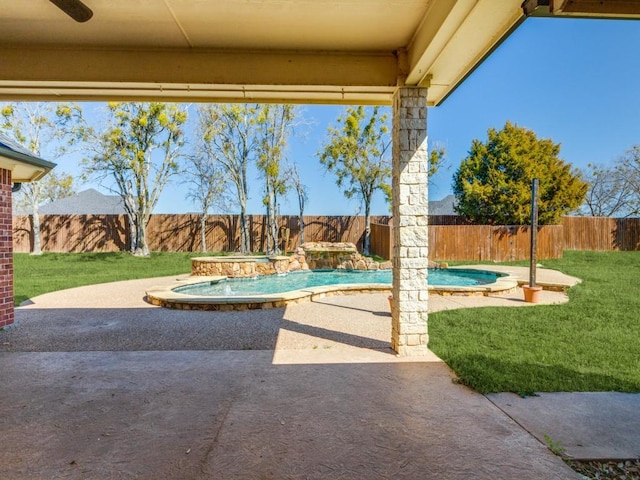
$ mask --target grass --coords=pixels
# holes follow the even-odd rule
[[[447,311],[430,315],[429,328],[431,349],[453,368],[461,382],[483,393],[510,391],[525,395],[537,392],[562,391],[605,391],[640,392],[640,284],[637,279],[640,268],[640,252],[588,252],[566,251],[563,259],[543,261],[544,266],[581,278],[583,282],[569,290],[570,302],[566,304],[516,308],[490,308]]]
[[[607,391],[640,392],[640,284],[637,279],[640,268],[640,252],[586,252],[566,251],[563,259],[542,261],[543,265],[581,278],[584,282],[569,291],[570,302],[562,305],[545,305],[522,308],[487,308],[446,311],[429,315],[430,348],[453,368],[461,382],[483,393],[510,391],[524,395],[546,391]],[[190,258],[202,253],[153,253],[150,258],[137,258],[125,253],[14,255],[16,304],[39,294],[89,284],[186,273],[190,271]]]
[[[544,440],[547,446],[551,452],[558,456],[562,456],[566,453],[566,449],[560,441],[556,441],[552,439],[548,434],[544,434]]]
[[[45,293],[85,285],[125,280],[189,273],[191,269],[190,258],[204,255],[200,253],[181,253],[155,252],[148,258],[135,257],[125,252],[116,253],[79,253],[75,254],[55,253],[45,253],[39,256],[18,253],[14,254],[14,301],[16,305],[30,298]]]

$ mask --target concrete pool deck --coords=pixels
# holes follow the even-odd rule
[[[245,296],[208,296],[181,293],[177,288],[204,283],[216,283],[227,278],[223,276],[194,276],[185,275],[171,281],[152,286],[146,290],[147,301],[155,305],[175,309],[224,311],[281,308],[291,304],[313,301],[330,296],[338,295],[374,293],[391,293],[390,285],[375,283],[346,284],[309,287],[280,293]],[[428,285],[429,293],[432,299],[438,296],[509,296],[517,292],[517,287],[529,283],[529,268],[487,265],[451,267],[451,270],[478,270],[494,272],[501,274],[493,283],[471,286],[449,286]],[[537,284],[546,290],[565,291],[580,280],[553,270],[538,268]]]
[[[385,294],[333,297],[280,309],[233,312],[175,311],[152,306],[142,299],[145,288],[169,279],[152,279],[85,287],[43,295],[16,311],[17,325],[0,332],[2,402],[0,412],[4,444],[0,452],[0,478],[24,479],[75,478],[204,479],[284,478],[339,479],[414,478],[461,479],[580,478],[536,438],[536,425],[546,433],[542,420],[551,421],[547,412],[554,412],[552,438],[570,446],[573,439],[557,436],[566,420],[574,424],[581,419],[562,415],[573,401],[558,402],[551,395],[532,405],[539,415],[518,416],[514,403],[529,399],[489,398],[453,382],[454,373],[434,355],[418,359],[397,358],[388,347],[390,317]],[[432,297],[430,310],[468,306],[527,305],[516,295],[512,297]],[[632,426],[635,417],[624,418],[625,409],[618,409],[616,418],[605,418],[610,410],[600,404],[589,412],[588,427],[598,415],[614,431],[623,423]],[[544,291],[543,302],[566,302],[563,292]],[[640,445],[633,436],[625,444]],[[576,400],[590,394],[572,394]],[[616,443],[614,434],[604,440]]]
[[[155,307],[144,300],[144,292],[155,285],[174,285],[176,276],[128,281],[82,287],[40,295],[16,310],[16,326],[0,332],[0,350],[9,351],[204,350],[218,349],[233,350],[262,350],[317,349],[341,347],[367,349],[388,349],[390,332],[390,312],[386,293],[328,297],[306,303],[290,305],[282,309],[271,309],[248,312],[217,312],[172,310]],[[522,292],[518,289],[507,295],[485,296],[432,296],[429,300],[429,312],[469,307],[490,306],[531,307],[523,299]],[[566,293],[544,290],[541,294],[541,304],[567,302]]]

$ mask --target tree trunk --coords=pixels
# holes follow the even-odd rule
[[[135,223],[131,214],[128,214],[127,216],[129,227],[129,236],[130,234],[129,243],[129,250],[131,254],[135,254],[135,251],[137,243],[137,231]]]
[[[272,255],[278,255],[282,252],[279,247],[279,228],[277,218],[277,205],[276,200],[274,194],[273,205],[271,211],[271,226],[272,246]]]
[[[268,198],[267,196],[267,244],[266,253],[269,255],[278,255],[280,251],[278,244],[278,229],[276,209],[276,201],[275,194],[272,189],[267,191]]]
[[[133,228],[134,237],[132,240],[132,254],[135,256],[142,256],[146,257],[150,256],[150,254],[146,239],[146,226],[144,221],[137,216]]]
[[[304,217],[304,209],[305,203],[304,192],[301,187],[297,188],[299,209],[299,217],[298,221],[300,234],[299,235],[299,242],[301,246],[304,242],[304,229],[305,225],[303,215]],[[296,175],[297,177],[297,172]],[[298,181],[299,183],[299,178]]]
[[[240,243],[241,241],[240,249],[240,253],[245,254],[250,253],[250,242],[247,222],[246,209],[245,205],[241,205],[240,220],[240,225],[241,229],[240,234]]]
[[[363,245],[363,255],[370,255],[370,234],[371,230],[370,219],[370,205],[368,202],[365,206],[365,229]]]
[[[201,249],[202,253],[207,251],[206,238],[206,214],[203,214],[200,218],[201,240]]]
[[[150,252],[148,247],[146,235],[146,223],[142,222],[140,226],[140,247],[142,256],[148,257],[150,256]]]
[[[33,247],[31,255],[38,255],[42,254],[41,246],[40,229],[40,223],[38,210],[36,206],[33,210],[31,217],[31,221],[33,238]]]
[[[267,180],[266,215],[266,227],[265,229],[266,233],[265,250],[265,254],[269,255],[273,253],[274,243],[273,243],[272,220],[272,199],[271,194],[268,187],[268,182]]]
[[[300,230],[299,238],[299,242],[301,246],[304,242],[304,230],[305,226],[303,216],[303,212],[300,212],[299,219],[299,232]]]
[[[279,231],[276,219],[272,219],[270,228],[272,229],[270,234],[271,240],[271,246],[269,254],[272,255],[280,255],[281,251],[278,244],[279,242]]]

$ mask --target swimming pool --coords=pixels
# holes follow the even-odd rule
[[[259,276],[251,278],[233,278],[225,279],[215,282],[202,282],[175,288],[174,292],[183,294],[203,296],[247,296],[277,294],[315,287],[334,285],[357,284],[392,284],[392,270],[369,271],[339,270],[294,271],[284,275],[277,275]],[[428,276],[428,284],[436,286],[475,286],[493,283],[502,275],[494,272],[474,270],[450,269],[429,269]]]
[[[331,271],[300,271],[282,275],[267,275],[254,278],[237,278],[193,276],[183,279],[177,280],[178,284],[150,288],[146,292],[147,301],[155,305],[176,309],[222,311],[259,309],[284,307],[289,304],[310,301],[332,295],[341,295],[367,293],[390,293],[392,288],[392,270],[366,271],[329,270]],[[515,290],[518,284],[515,277],[492,271],[488,269],[458,268],[440,270],[430,268],[427,287],[430,295],[478,295],[501,294]]]

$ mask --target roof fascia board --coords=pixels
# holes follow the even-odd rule
[[[44,167],[31,164],[8,157],[3,154],[3,152],[0,152],[0,168],[7,170],[12,172],[12,182],[22,183],[36,181],[38,180],[48,173],[53,167],[49,168]],[[17,171],[23,172],[20,174],[16,174]]]
[[[47,170],[53,169],[57,164],[36,157],[27,155],[4,147],[5,146],[0,145],[0,159],[4,158],[5,159],[11,161],[23,163],[39,168]]]
[[[505,13],[502,26],[494,31],[501,33],[491,38],[476,39],[475,45],[483,47],[473,51],[464,67],[459,69],[456,77],[443,79],[439,72],[439,64],[447,57],[452,57],[452,46],[455,42],[453,38],[435,61],[432,70],[427,73],[427,78],[431,86],[438,86],[441,93],[433,97],[428,96],[428,106],[436,106],[442,104],[503,42],[519,27],[526,18],[518,1],[510,1],[510,9],[506,11],[507,3],[499,7]],[[458,44],[460,39],[472,35],[479,29],[473,24],[487,15],[492,16],[497,5],[490,2],[479,3],[469,14],[470,20],[463,24],[456,33]]]
[[[4,56],[0,66],[0,78],[9,81],[52,81],[77,83],[141,83],[172,84],[261,85],[370,86],[395,86],[397,81],[397,62],[393,52],[255,51],[219,51],[188,49],[103,49],[61,48],[46,46],[34,47],[0,46]]]
[[[537,17],[576,18],[609,19],[640,19],[640,3],[636,0],[609,0],[605,2],[601,0],[524,0],[523,5],[524,15]]]
[[[435,0],[426,13],[408,48],[408,59],[410,71],[406,80],[406,85],[419,85],[429,74],[429,70],[435,60],[446,46],[448,42],[465,20],[479,0],[462,0],[455,2],[448,0]]]
[[[334,87],[316,88],[305,86],[222,85],[197,85],[191,84],[113,83],[31,82],[0,82],[0,98],[13,101],[61,101],[61,99],[83,101],[146,101],[219,103],[268,103],[362,105],[391,105],[391,99],[396,87]]]

